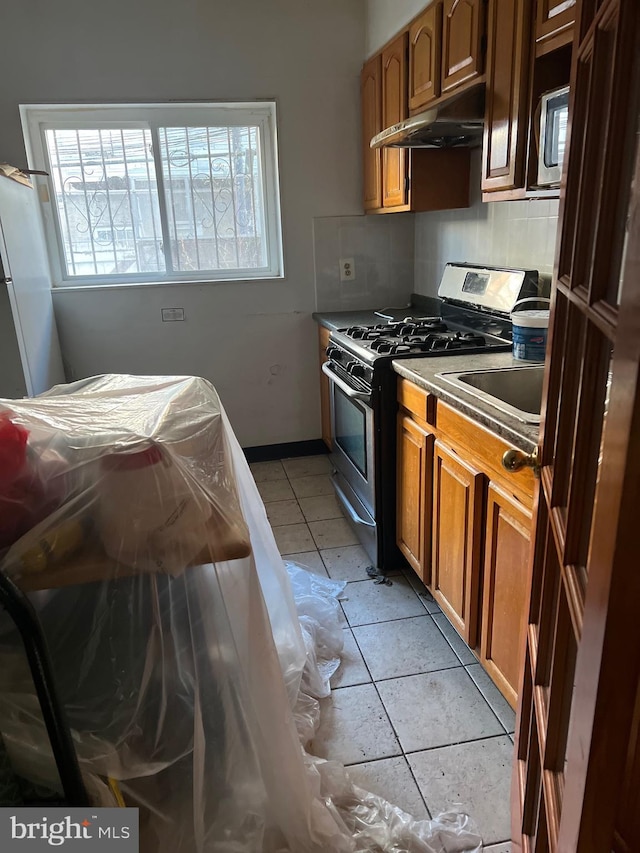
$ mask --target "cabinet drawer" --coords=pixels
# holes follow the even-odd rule
[[[437,407],[437,420],[436,425],[440,439],[447,443],[451,442],[455,447],[461,447],[466,451],[464,455],[472,459],[489,475],[491,480],[499,483],[504,490],[516,496],[528,510],[532,507],[535,484],[534,472],[528,467],[514,473],[507,473],[502,467],[502,457],[506,451],[512,449],[513,446],[481,425],[442,402]]]
[[[398,383],[398,393],[397,398],[400,406],[415,415],[423,421],[431,425],[435,425],[436,421],[436,397],[420,388],[408,380],[404,379],[400,379]]]

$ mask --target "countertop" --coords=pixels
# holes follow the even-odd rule
[[[380,309],[365,309],[353,311],[314,312],[312,316],[316,322],[332,331],[341,328],[358,325],[373,325],[385,323],[385,319],[376,315],[374,310],[380,310],[384,313],[391,315],[395,320],[401,320],[409,316],[430,316],[439,315],[441,303],[439,299],[423,296],[419,294],[412,294],[410,304],[391,308],[384,306]]]
[[[523,363],[514,359],[510,352],[505,353],[441,356],[434,358],[399,359],[392,362],[395,372],[436,396],[444,402],[473,419],[518,448],[528,453],[532,452],[538,444],[539,426],[526,424],[512,416],[497,409],[490,404],[436,377],[438,373],[513,367],[523,367]]]

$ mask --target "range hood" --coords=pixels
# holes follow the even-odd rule
[[[484,118],[484,83],[412,117],[390,127],[373,137],[370,143],[371,148],[394,147],[410,148],[415,147],[448,148],[455,147],[478,147],[482,141]]]

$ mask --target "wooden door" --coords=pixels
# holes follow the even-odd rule
[[[556,41],[563,33],[571,31],[575,20],[576,10],[576,0],[537,0],[536,7],[536,41],[539,46],[543,45],[547,42]]]
[[[448,92],[461,84],[469,81],[483,73],[483,53],[482,49],[484,32],[484,0],[444,0],[442,55],[442,92]]]
[[[382,124],[381,74],[382,62],[381,54],[379,54],[369,60],[363,67],[361,75],[361,95],[363,142],[363,205],[365,210],[378,209],[382,207],[382,179],[381,175],[382,161],[382,150],[370,148],[370,140],[383,129]]]
[[[405,31],[382,52],[382,108],[383,124],[385,128],[398,123],[407,117],[407,43],[408,35]],[[407,203],[407,150],[403,149],[384,147],[383,152],[382,183],[382,203],[385,208],[402,206]]]
[[[518,501],[491,484],[488,491],[485,533],[485,550],[482,604],[482,626],[480,648],[481,661],[512,707],[516,707],[521,653],[526,622],[525,618],[529,580],[528,566],[531,536],[531,513]]]
[[[516,850],[579,853],[638,850],[640,791],[638,784],[638,694],[640,675],[640,572],[638,568],[638,508],[640,504],[640,179],[637,138],[640,97],[640,4],[635,0],[586,0],[578,4],[571,79],[570,140],[561,193],[561,239],[556,262],[543,408],[543,437],[526,640],[516,732],[516,754],[512,793],[513,840]]]
[[[434,436],[420,428],[410,417],[400,414],[398,418],[397,467],[397,544],[402,553],[424,583],[429,583],[431,535],[433,452]]]
[[[409,111],[421,110],[440,95],[442,28],[442,0],[435,0],[412,24],[409,31]]]
[[[331,420],[330,401],[330,389],[328,377],[320,369],[321,420],[321,431],[322,439],[330,451],[332,448]],[[329,342],[330,330],[322,326],[318,326],[319,359],[320,367],[327,360],[326,351]]]
[[[508,190],[524,187],[528,129],[528,86],[531,50],[531,0],[491,0],[488,19],[487,83],[485,110],[485,125],[483,145],[483,161],[482,188],[483,192]]]
[[[453,625],[472,648],[476,646],[481,550],[484,475],[477,471],[436,440],[434,455],[432,578],[432,593]]]

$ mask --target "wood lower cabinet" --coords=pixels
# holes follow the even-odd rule
[[[382,121],[384,129],[402,121],[408,116],[407,99],[407,52],[408,36],[405,31],[382,52]],[[382,206],[386,208],[406,205],[408,189],[407,154],[406,149],[386,147],[382,151],[383,164],[382,177]]]
[[[361,78],[361,98],[363,138],[362,142],[363,160],[363,204],[365,211],[382,207],[382,150],[369,147],[371,138],[382,130],[381,75],[382,62],[381,56],[377,55],[367,62],[362,69]]]
[[[531,48],[531,0],[491,0],[488,24],[487,82],[485,106],[485,127],[483,145],[483,163],[482,192],[504,191],[524,187],[527,143],[528,89]]]
[[[529,559],[532,519],[532,513],[513,497],[491,484],[488,489],[485,532],[484,572],[482,598],[482,621],[480,651],[481,661],[512,707],[516,708],[520,660],[524,647],[525,612],[529,585]]]
[[[526,599],[529,583],[529,558],[535,476],[529,468],[508,475],[501,466],[502,455],[512,447],[504,440],[407,379],[398,380],[397,521],[397,544],[409,564],[425,583],[449,620],[478,656],[488,674],[514,708],[516,703],[520,659],[523,652]]]
[[[432,555],[431,587],[434,598],[472,649],[477,644],[478,602],[481,558],[483,493],[484,475],[447,448],[438,440],[434,448]]]
[[[434,435],[419,427],[413,419],[405,415],[398,417],[397,464],[397,544],[408,562],[425,584],[430,583],[430,568],[431,558],[430,551],[431,535],[430,524],[432,501],[432,484]]]
[[[320,383],[322,439],[330,451],[332,443],[331,422],[330,401],[330,389],[328,377],[320,370]],[[320,368],[326,360],[326,349],[329,343],[330,330],[322,326],[318,326],[319,358]]]
[[[440,95],[441,69],[442,0],[436,0],[414,20],[410,27],[409,34],[409,111],[416,111],[425,108],[429,103]]]
[[[483,0],[444,0],[442,51],[442,94],[448,92],[482,74],[484,69],[483,41],[484,31],[484,13],[485,5]]]

